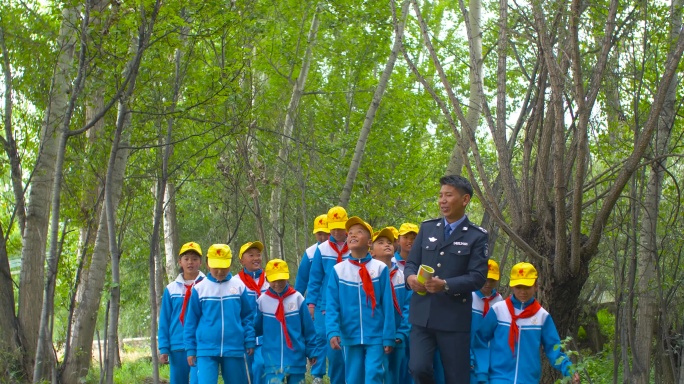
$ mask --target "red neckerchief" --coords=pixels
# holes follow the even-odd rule
[[[489,297],[483,297],[482,299],[484,303],[483,316],[483,317],[486,316],[486,315],[490,308],[490,306],[489,302],[494,299],[501,295],[497,292],[494,293],[494,294]]]
[[[371,277],[366,267],[366,263],[369,261],[362,263],[350,257],[349,262],[359,267],[359,274],[361,278],[362,283],[362,287],[367,297],[367,304],[370,299],[372,311],[372,316],[376,305],[376,301],[374,289]]]
[[[261,296],[261,289],[264,283],[265,279],[265,273],[262,271],[261,275],[260,275],[258,283],[254,280],[252,276],[244,272],[244,267],[239,273],[240,277],[247,288],[255,292],[256,292],[257,298]]]
[[[194,285],[202,281],[201,279],[198,281],[193,282],[193,284],[184,284],[185,288],[186,288],[182,307],[179,319],[182,325],[184,325],[184,318],[187,306],[192,293],[192,289]]]
[[[338,249],[337,245],[334,241],[328,240],[329,243],[331,247],[337,254],[337,263],[341,263],[343,255],[347,252],[348,252],[348,246],[346,242],[341,250]]]
[[[266,290],[265,294],[270,297],[278,300],[278,306],[276,310],[275,315],[276,319],[280,322],[283,329],[283,333],[285,336],[286,343],[289,349],[293,349],[292,344],[287,328],[285,318],[285,314],[283,302],[285,298],[294,294],[297,292],[295,289],[288,285],[288,289],[280,296],[279,296],[270,290]]]
[[[401,317],[402,313],[402,312],[397,300],[394,285],[392,280],[394,276],[398,271],[399,270],[395,268],[390,271],[390,282],[394,307],[397,312]]]
[[[511,323],[509,333],[509,345],[513,354],[515,354],[515,344],[519,339],[519,329],[517,325],[517,320],[523,318],[528,318],[533,316],[541,309],[541,305],[535,300],[522,311],[519,315],[515,316],[515,310],[510,295],[505,301],[511,316]]]

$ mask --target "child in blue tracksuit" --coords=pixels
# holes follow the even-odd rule
[[[334,266],[328,281],[326,308],[326,329],[331,348],[337,350],[342,349],[344,354],[345,374],[346,383],[362,384],[366,383],[381,384],[384,380],[384,370],[385,354],[390,354],[396,343],[396,331],[392,293],[390,282],[390,271],[386,264],[378,260],[372,259],[368,252],[371,245],[372,227],[367,223],[358,217],[352,217],[347,222],[348,242],[352,257]]]
[[[331,384],[345,384],[344,358],[341,350],[332,349],[328,343],[325,318],[326,314],[326,291],[330,274],[335,265],[349,258],[350,251],[346,242],[347,234],[345,226],[348,218],[346,210],[342,206],[331,207],[327,214],[327,222],[330,233],[330,239],[318,245],[312,262],[307,291],[306,301],[310,313],[313,318],[320,344],[326,346],[325,354],[328,360],[328,374]],[[325,368],[325,361],[321,358],[319,363]]]
[[[409,292],[406,288],[403,273],[396,264],[391,262],[393,254],[394,232],[388,227],[376,233],[373,237],[373,244],[371,250],[371,254],[373,258],[386,264],[390,269],[390,284],[392,291],[394,322],[396,330],[394,350],[386,356],[387,358],[385,366],[385,383],[396,384],[402,383],[402,368],[405,358],[405,351],[410,331],[410,324],[408,321],[408,317],[410,297]]]
[[[265,277],[265,275],[261,265],[262,261],[261,253],[264,248],[263,244],[257,240],[253,242],[248,242],[242,245],[239,252],[239,259],[243,268],[232,278],[238,280],[246,286],[255,315],[256,315],[256,303],[258,298],[269,288],[269,284]],[[263,360],[261,354],[261,350],[262,338],[257,337],[255,341],[255,349],[253,354],[247,358],[249,370],[252,374],[252,384],[263,384],[264,373],[263,372]]]
[[[475,335],[480,326],[491,307],[498,302],[503,301],[501,295],[496,291],[496,287],[500,278],[499,264],[491,258],[488,262],[488,270],[487,279],[483,287],[478,291],[472,292],[472,310],[471,333],[471,346],[473,346]],[[475,363],[474,354],[471,347],[471,384],[477,384],[477,378],[475,374]]]
[[[541,378],[541,361],[539,348],[542,347],[551,364],[565,376],[572,376],[573,383],[579,383],[580,379],[568,357],[560,349],[560,339],[551,316],[538,302],[534,296],[537,290],[537,272],[533,265],[523,262],[512,267],[510,283],[513,294],[506,299],[493,305],[476,332],[474,346],[476,378],[478,383],[501,384],[519,384],[538,383]]]
[[[294,288],[303,295],[305,295],[310,278],[310,273],[314,258],[319,245],[328,241],[330,237],[330,233],[327,222],[327,213],[316,217],[314,221],[313,232],[316,238],[317,242],[306,249],[304,254],[301,259],[296,279]],[[318,350],[322,355],[317,357],[316,362],[311,368],[311,374],[316,382],[320,382],[325,374],[326,370],[326,359],[325,357],[327,344],[324,338],[316,337],[318,345]]]
[[[258,310],[255,325],[256,333],[264,336],[261,349],[264,362],[265,383],[270,384],[301,384],[305,384],[306,362],[308,357],[313,365],[319,352],[316,342],[316,335],[314,325],[304,301],[304,297],[288,284],[289,276],[289,269],[287,263],[280,259],[273,259],[268,262],[264,271],[271,287],[257,301]]]
[[[327,213],[316,217],[314,221],[313,232],[316,238],[316,242],[307,248],[302,256],[296,277],[294,289],[304,295],[306,294],[308,284],[309,280],[311,267],[313,263],[314,256],[317,249],[320,244],[329,240],[330,234],[327,223]]]
[[[195,242],[189,242],[182,246],[179,253],[179,264],[182,271],[173,282],[167,285],[163,294],[161,305],[158,328],[158,345],[160,356],[160,364],[170,363],[170,384],[197,384],[197,374],[196,367],[190,367],[187,362],[187,357],[183,340],[183,325],[188,302],[194,285],[202,281],[205,276],[199,269],[202,255],[201,247]]]
[[[247,367],[247,355],[252,355],[255,344],[254,323],[254,308],[246,287],[240,280],[232,279],[229,270],[232,259],[232,253],[230,247],[224,244],[214,244],[209,248],[207,255],[210,272],[204,280],[193,288],[185,320],[184,338],[188,364],[192,366],[197,365],[199,384],[209,384],[218,382],[219,366],[225,384],[242,384],[250,381],[250,373]]]

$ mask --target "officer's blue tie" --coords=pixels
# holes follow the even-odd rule
[[[445,227],[445,241],[448,238],[452,231],[452,226],[447,224]]]

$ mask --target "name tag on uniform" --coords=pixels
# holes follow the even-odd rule
[[[468,243],[464,242],[454,242],[453,245],[468,246]]]
[[[437,241],[437,238],[431,237],[429,239],[430,242],[434,242]]]

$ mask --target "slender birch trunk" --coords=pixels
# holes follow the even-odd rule
[[[22,338],[17,317],[15,313],[15,303],[13,281],[11,274],[4,230],[0,224],[0,355],[8,356],[0,361],[0,374],[7,378],[20,377],[28,374],[28,369],[25,365],[21,340]],[[24,230],[26,221],[24,195],[20,163],[12,127],[12,112],[13,108],[12,91],[12,75],[8,51],[5,42],[3,24],[0,16],[0,53],[2,57],[2,69],[5,88],[4,95],[3,124],[6,138],[0,140],[9,159],[12,185],[15,198],[15,213],[21,234]]]
[[[646,188],[646,193],[642,207],[639,249],[637,268],[638,288],[637,287],[639,302],[636,313],[636,334],[633,355],[633,378],[635,384],[646,384],[650,383],[651,361],[653,354],[653,336],[662,332],[655,332],[656,324],[664,323],[658,321],[658,306],[659,290],[663,289],[656,270],[659,257],[657,230],[659,218],[659,203],[662,192],[662,183],[666,170],[668,150],[675,114],[678,77],[675,73],[670,82],[660,116],[656,133],[653,139],[653,161],[648,170],[648,180]],[[682,0],[673,0],[671,18],[671,39],[676,41],[678,33],[682,26],[681,17],[681,10]],[[667,316],[664,312],[659,316]]]
[[[469,85],[470,83],[468,109],[466,115],[466,120],[469,126],[475,129],[478,127],[481,114],[481,103],[480,90],[483,85],[481,76],[483,63],[482,56],[482,45],[481,12],[482,4],[481,0],[471,0],[468,4],[469,10],[468,14],[470,31],[470,61],[471,69],[469,72]],[[465,155],[461,143],[456,143],[453,148],[446,172],[447,175],[461,175],[463,167]],[[500,71],[505,71],[505,67],[497,69]],[[505,33],[504,29],[499,33]]]
[[[169,280],[174,278],[178,270],[178,262],[177,255],[179,251],[179,238],[177,224],[175,195],[176,191],[174,182],[167,182],[165,191],[163,225],[164,232],[165,266],[166,275]]]
[[[319,17],[323,4],[319,3],[316,7],[313,17],[307,40],[308,44],[302,62],[302,66],[298,77],[294,85],[290,101],[288,107],[284,123],[280,149],[279,150],[277,164],[275,165],[274,182],[270,203],[271,210],[270,223],[271,238],[269,251],[267,255],[270,258],[282,258],[282,239],[284,234],[280,230],[282,226],[281,209],[281,197],[284,180],[286,179],[287,169],[284,164],[288,162],[289,154],[290,141],[299,104],[302,96],[309,70],[312,53],[315,45],[320,22]]]
[[[353,187],[363,156],[367,139],[370,133],[374,118],[383,96],[394,67],[398,55],[401,49],[404,30],[408,13],[409,1],[404,0],[402,3],[401,16],[401,21],[396,28],[393,45],[387,62],[375,91],[370,105],[367,111],[357,142],[354,153],[343,189],[341,193],[339,205],[346,207],[350,200]]]
[[[52,79],[49,104],[41,134],[41,147],[33,173],[27,207],[26,226],[22,238],[22,264],[19,287],[19,322],[27,342],[25,346],[32,367],[33,366],[38,340],[45,282],[45,263],[49,213],[54,181],[58,144],[58,131],[66,115],[69,93],[74,52],[76,41],[79,12],[76,7],[67,7],[62,12],[62,20],[57,45],[60,49]]]

